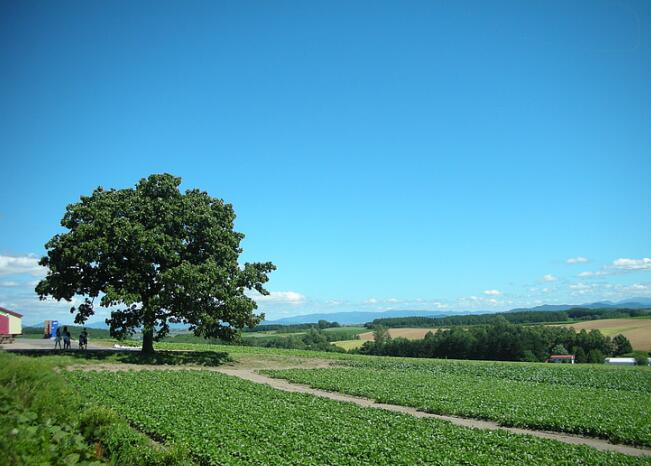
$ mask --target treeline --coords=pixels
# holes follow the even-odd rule
[[[338,322],[332,322],[325,320],[320,320],[315,323],[293,324],[289,325],[273,324],[258,325],[252,328],[245,327],[242,331],[244,333],[250,333],[270,331],[274,331],[278,333],[293,333],[299,331],[309,330],[311,328],[315,327],[321,329],[342,327]]]
[[[223,345],[235,345],[274,348],[295,349],[300,349],[335,352],[346,352],[342,348],[332,345],[330,342],[349,339],[351,332],[342,328],[341,332],[337,330],[325,332],[321,329],[314,327],[310,327],[308,332],[298,335],[289,335],[285,336],[279,335],[260,336],[258,337],[242,335],[241,338],[229,342],[214,338],[206,339],[189,333],[172,335],[165,337],[163,341],[175,343],[203,343]]]
[[[364,325],[368,328],[373,328],[379,325],[391,328],[420,327],[447,327],[458,326],[487,325],[495,323],[502,318],[513,324],[530,324],[552,322],[567,322],[579,320],[591,320],[635,317],[651,315],[651,309],[600,309],[575,308],[565,311],[529,311],[474,315],[452,316],[436,318],[428,317],[405,317],[376,319]]]
[[[384,327],[378,327],[375,332],[376,340],[365,343],[357,352],[364,354],[424,358],[438,358],[542,362],[552,354],[575,354],[577,363],[603,363],[606,356],[626,354],[632,351],[630,342],[621,334],[612,339],[604,335],[598,330],[576,332],[572,329],[563,327],[525,326],[510,323],[505,318],[487,325],[475,326],[465,328],[459,327],[428,333],[423,340],[408,340],[404,338],[391,339]]]
[[[332,341],[337,341],[338,339],[334,332],[324,332],[319,329],[312,327],[307,333],[300,335],[292,335],[284,337],[254,338],[243,338],[240,343],[246,346],[253,346],[273,348],[299,349],[334,352],[345,352],[344,349],[331,344]]]

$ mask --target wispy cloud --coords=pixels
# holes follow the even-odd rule
[[[629,285],[628,284],[627,289],[633,292],[651,292],[651,285],[647,284],[634,283],[634,284]]]
[[[611,267],[622,270],[651,270],[651,258],[632,259],[630,258],[619,258],[612,262]]]
[[[604,270],[600,270],[602,271],[584,271],[579,273],[578,276],[581,277],[597,277],[604,276],[608,275],[608,272]]]
[[[498,296],[502,295],[502,292],[500,290],[494,289],[489,289],[482,292],[486,295],[493,296]]]
[[[558,280],[558,278],[552,274],[547,274],[543,276],[543,281],[548,282],[553,282]]]
[[[0,288],[14,288],[19,287],[21,286],[21,282],[13,281],[0,281]]]
[[[594,285],[592,284],[579,283],[575,284],[571,284],[569,287],[573,290],[588,290],[594,288]]]
[[[568,264],[580,264],[589,262],[589,258],[582,256],[578,256],[576,257],[572,257],[567,259],[566,262]]]
[[[32,255],[20,256],[12,256],[0,255],[0,276],[19,275],[26,274],[37,277],[44,276],[47,270],[38,264],[39,258]]]

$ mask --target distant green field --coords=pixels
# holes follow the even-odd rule
[[[333,344],[342,348],[348,351],[354,349],[356,349],[362,346],[365,342],[364,340],[354,339],[352,340],[334,341]]]
[[[211,372],[181,371],[138,371],[117,373],[101,372],[67,372],[66,376],[85,398],[113,409],[135,426],[164,444],[180,445],[188,448],[194,460],[201,464],[283,465],[294,464],[335,465],[494,464],[505,465],[538,464],[570,465],[579,464],[642,464],[644,460],[572,445],[499,431],[484,431],[460,427],[441,421],[414,417],[296,393],[280,392],[270,387]]]

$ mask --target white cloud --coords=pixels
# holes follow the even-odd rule
[[[558,280],[558,278],[552,274],[547,274],[543,276],[543,280],[546,282],[552,282]]]
[[[592,289],[594,285],[590,285],[582,283],[577,283],[579,284],[572,284],[570,285],[570,289],[577,290],[585,290]]]
[[[569,285],[569,287],[572,291],[572,294],[576,294],[581,295],[596,291],[600,285],[596,284],[577,283]]]
[[[502,295],[502,292],[498,290],[494,289],[489,289],[491,290],[485,290],[483,293],[490,296],[498,296]]]
[[[16,281],[3,281],[1,282],[0,283],[0,288],[15,288],[21,286],[21,283]]]
[[[643,284],[635,283],[628,286],[628,290],[635,291],[651,291],[651,286]]]
[[[39,258],[32,255],[22,256],[10,256],[0,255],[0,276],[27,274],[34,276],[45,276],[47,269],[38,264]]]
[[[590,260],[587,258],[582,256],[578,256],[576,257],[568,258],[566,261],[567,264],[577,264],[586,263]]]
[[[305,302],[305,296],[297,292],[291,291],[273,291],[268,295],[262,295],[258,293],[251,295],[252,299],[259,303],[267,303],[290,304],[300,304]]]
[[[651,258],[632,259],[628,258],[620,258],[612,262],[612,267],[619,269],[626,270],[651,270]]]
[[[398,303],[399,301],[398,299],[394,298],[389,298],[387,301],[390,303]]]
[[[482,297],[474,296],[468,296],[470,297],[459,298],[457,305],[464,307],[473,307],[492,306],[496,306],[503,305],[506,303],[493,298]]]
[[[368,304],[377,304],[378,302],[379,301],[375,298],[371,298],[367,299],[365,303]]]
[[[608,275],[608,272],[604,271],[583,271],[585,272],[581,272],[577,275],[580,277],[595,277],[604,276]]]

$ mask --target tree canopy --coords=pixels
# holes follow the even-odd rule
[[[69,205],[60,224],[68,231],[56,235],[45,244],[47,254],[39,263],[48,268],[47,276],[35,286],[40,299],[70,300],[76,296],[85,296],[83,304],[72,308],[76,323],[82,323],[95,313],[95,302],[113,309],[107,322],[113,336],[121,337],[139,328],[143,328],[143,352],[153,351],[153,341],[167,335],[171,323],[187,323],[196,335],[231,340],[239,328],[256,325],[265,316],[254,314],[257,304],[244,291],[254,290],[263,295],[269,294],[263,286],[268,280],[268,274],[276,268],[271,262],[238,264],[244,234],[234,231],[235,214],[232,206],[197,189],[179,191],[181,179],[168,174],[156,174],[141,180],[134,188],[105,190],[99,186],[90,196],[82,196],[79,202]]]

